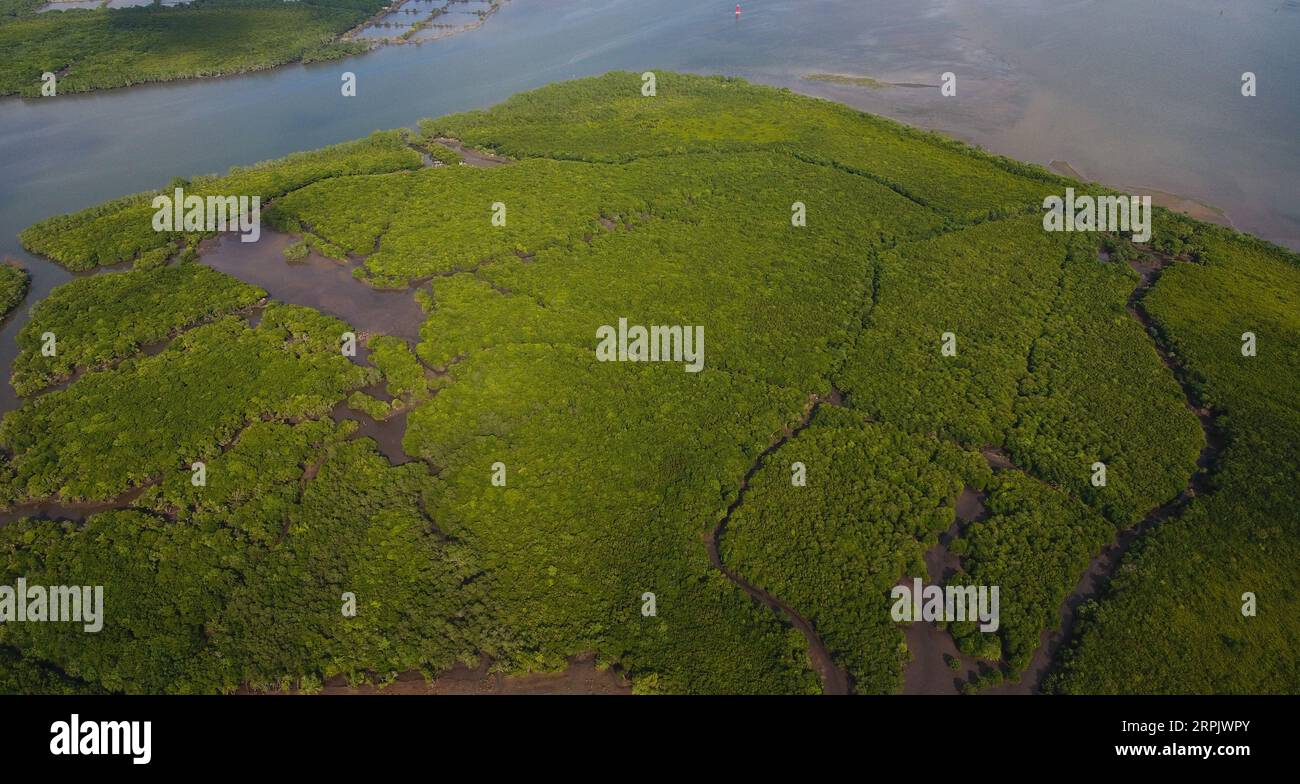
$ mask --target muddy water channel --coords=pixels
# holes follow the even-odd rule
[[[349,418],[358,424],[355,437],[367,437],[374,440],[380,452],[394,465],[399,465],[416,459],[405,452],[402,445],[409,409],[394,413],[382,420],[375,420],[365,413],[351,409],[345,400],[336,404],[331,410],[330,415],[337,423]],[[391,402],[391,398],[381,384],[361,390],[385,402]],[[365,365],[365,360],[359,349],[358,361]]]
[[[351,271],[360,261],[337,262],[313,252],[301,260],[287,261],[282,251],[297,238],[265,230],[257,243],[242,243],[236,234],[227,234],[204,241],[200,246],[200,262],[266,290],[273,300],[310,307],[348,322],[359,334],[357,363],[369,365],[365,336],[383,333],[416,342],[423,315],[410,290],[376,290],[352,278]],[[22,504],[0,512],[0,526],[25,517],[82,522],[90,515],[107,510],[128,508],[144,488],[140,486],[114,499],[92,503],[67,503],[51,498]],[[349,408],[341,401],[330,412],[336,423],[350,418],[358,424],[357,436],[373,438],[382,454],[396,465],[413,459],[401,449],[408,411],[401,411],[381,421]],[[22,404],[8,384],[2,385],[0,414]],[[164,350],[170,339],[146,345],[137,355],[152,355]],[[81,368],[72,378],[43,390],[40,394],[49,394],[67,387],[85,372]],[[381,384],[364,390],[379,399],[392,400]],[[261,308],[253,308],[244,314],[254,327],[260,319]],[[118,274],[130,265],[121,265],[85,274]],[[5,345],[10,361],[17,345]]]
[[[815,395],[810,398],[801,420],[768,446],[755,461],[743,479],[736,498],[720,521],[705,537],[706,550],[711,564],[734,584],[752,598],[785,618],[807,641],[810,663],[821,681],[823,693],[830,695],[846,695],[852,690],[849,674],[836,663],[812,623],[781,599],[748,581],[724,564],[721,558],[719,543],[734,512],[744,502],[751,480],[772,454],[810,425],[820,406],[824,404],[838,406],[842,404],[842,394],[833,388],[825,397]]]
[[[980,665],[973,659],[959,652],[950,634],[932,622],[916,621],[905,626],[904,631],[907,646],[913,657],[904,672],[903,694],[958,694],[962,684],[978,673]],[[986,518],[985,495],[968,486],[963,489],[957,500],[954,523],[940,537],[938,543],[926,552],[924,557],[929,578],[927,584],[945,584],[950,577],[961,569],[960,558],[949,552],[949,548],[969,524]],[[898,583],[910,585],[911,577],[905,577]],[[957,660],[960,666],[954,670],[948,663]]]
[[[144,485],[130,490],[109,501],[78,503],[65,503],[47,499],[20,504],[0,512],[0,527],[27,517],[31,517],[49,520],[71,521],[81,523],[89,516],[101,512],[117,509],[129,508],[135,500],[149,485]]]
[[[773,0],[733,20],[728,7],[681,0],[652,3],[514,0],[477,32],[425,46],[393,46],[339,62],[298,65],[226,79],[193,80],[50,99],[2,99],[0,105],[0,256],[14,256],[30,270],[33,281],[25,303],[0,326],[0,411],[19,404],[6,379],[16,351],[14,340],[31,307],[72,274],[21,249],[16,233],[35,221],[164,184],[173,176],[211,172],[362,136],[373,129],[411,125],[416,119],[490,105],[522,89],[614,69],[660,68],[736,75],[837,100],[984,144],[991,150],[1040,163],[1066,158],[1108,185],[1142,185],[1205,199],[1225,209],[1239,227],[1300,248],[1300,223],[1292,206],[1300,152],[1293,142],[1300,92],[1279,88],[1243,103],[1234,80],[1244,60],[1277,84],[1278,74],[1295,73],[1300,10],[1290,3],[1212,3],[1207,0],[1165,0],[1113,5],[1081,47],[1079,3],[1038,0],[998,4],[961,0],[886,0],[867,2]],[[357,330],[415,339],[422,316],[409,291],[379,292],[351,279],[351,267],[315,255],[290,263],[280,253],[293,239],[268,233],[251,245],[221,237],[205,246],[202,262],[264,288],[277,300],[310,306],[350,322]],[[917,657],[905,676],[906,691],[949,691],[971,671],[947,669],[943,635],[913,623],[907,641]],[[1062,610],[1066,629],[1078,601],[1097,592],[1130,540],[1178,508],[1186,494],[1157,511],[1096,559]],[[948,101],[931,88],[874,89],[807,78],[826,73],[873,78],[898,85],[934,83],[938,62],[951,63],[963,76],[961,99]],[[404,414],[379,422],[338,407],[334,416],[354,419],[398,463]],[[97,508],[32,503],[24,513],[77,520]],[[1054,651],[1049,633],[1018,690],[1035,688]],[[951,529],[927,557],[933,580],[951,568]],[[355,70],[363,87],[353,99],[338,97],[339,71]],[[979,518],[976,500],[962,494],[955,527]],[[1216,447],[1211,412],[1198,412],[1210,438],[1202,465],[1211,465]],[[450,22],[466,23],[478,4],[455,4]],[[467,165],[491,165],[490,158],[466,154]],[[411,9],[432,12],[433,3],[411,0]],[[836,675],[829,664],[821,668],[824,682]],[[1130,314],[1145,318],[1136,299]],[[1100,77],[1079,79],[1080,68]]]
[[[1196,397],[1177,358],[1162,341],[1142,301],[1165,267],[1177,261],[1149,251],[1129,264],[1139,279],[1127,302],[1128,315],[1144,327],[1166,369],[1177,379],[1184,393],[1186,407],[1196,416],[1205,435],[1205,444],[1197,460],[1198,469],[1188,480],[1181,493],[1149,512],[1138,524],[1119,532],[1115,539],[1092,558],[1059,609],[1057,629],[1043,629],[1033,657],[1016,682],[1007,682],[980,692],[984,694],[1030,694],[1039,692],[1063,645],[1072,635],[1079,606],[1101,595],[1131,546],[1156,526],[1181,512],[1191,498],[1209,491],[1208,476],[1227,441],[1222,430],[1215,423],[1216,411],[1195,404]],[[926,694],[956,693],[974,674],[997,663],[979,662],[959,654],[950,634],[927,622],[910,623],[905,630],[908,647],[914,657],[904,673],[904,692]],[[983,496],[967,486],[958,499],[956,521],[925,556],[931,583],[943,583],[961,567],[960,559],[947,550],[968,524],[987,517]],[[1002,449],[987,447],[981,451],[993,471],[1022,471]],[[953,670],[947,663],[954,657],[960,665]]]
[[[204,242],[200,247],[200,262],[266,290],[273,300],[309,307],[344,320],[354,328],[359,336],[357,362],[368,365],[368,354],[364,345],[366,335],[385,334],[401,337],[415,344],[424,315],[415,301],[411,290],[381,290],[372,288],[351,277],[360,261],[338,262],[312,251],[301,260],[287,261],[282,252],[297,239],[281,233],[264,230],[256,243],[245,243],[232,233]],[[339,402],[330,412],[335,421],[351,419],[359,424],[357,435],[374,439],[381,451],[395,466],[413,459],[401,448],[408,411],[396,413],[381,421],[347,407],[346,402]],[[380,385],[363,391],[385,401],[391,399]]]

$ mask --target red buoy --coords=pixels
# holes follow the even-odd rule
[[[736,17],[740,17],[741,13],[741,8],[740,4],[737,4],[735,8],[735,15]]]

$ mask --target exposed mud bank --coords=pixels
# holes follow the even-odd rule
[[[978,675],[981,668],[979,661],[960,653],[951,635],[932,622],[916,621],[906,625],[904,631],[907,647],[913,657],[904,671],[903,694],[958,694],[963,683]],[[959,538],[968,524],[987,518],[984,494],[967,485],[957,497],[954,522],[939,538],[938,542],[924,554],[929,584],[942,585],[961,569],[960,558],[948,551],[952,542]],[[954,670],[948,663],[957,660],[960,666]],[[910,577],[904,577],[898,584],[910,583]]]
[[[1116,186],[1115,189],[1137,196],[1149,196],[1154,206],[1159,206],[1195,219],[1231,228],[1235,228],[1229,215],[1219,208],[1193,198],[1153,188],[1138,186]],[[1052,171],[1085,182],[1090,181],[1068,162],[1060,160],[1051,160],[1046,168]]]
[[[511,163],[510,159],[489,153],[484,153],[465,145],[458,140],[444,137],[437,137],[433,142],[457,153],[463,158],[463,164],[474,168],[491,168]]]
[[[319,694],[330,695],[440,695],[461,694],[542,695],[580,694],[587,695],[628,695],[632,693],[631,683],[615,668],[597,669],[594,654],[584,654],[570,658],[568,667],[563,672],[520,675],[505,675],[488,671],[491,665],[485,661],[472,670],[461,663],[429,681],[418,670],[401,673],[393,683],[382,686],[370,683],[352,687],[341,675],[328,679]],[[236,694],[253,694],[249,689],[240,689]],[[297,692],[276,692],[271,694],[293,694]]]

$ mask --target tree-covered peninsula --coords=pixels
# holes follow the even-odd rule
[[[1111,579],[1085,603],[1042,688],[1065,692],[1288,692],[1300,690],[1295,564],[1300,548],[1300,258],[1232,231],[1159,211],[1150,243],[1112,234],[1043,231],[1045,196],[1103,190],[829,102],[729,79],[658,73],[655,95],[643,95],[640,74],[614,73],[519,94],[498,106],[185,183],[196,192],[260,196],[267,226],[352,269],[355,285],[405,290],[423,309],[418,340],[360,334],[358,355],[340,349],[356,329],[333,314],[281,301],[204,264],[209,233],[153,230],[149,192],[39,223],[22,233],[25,246],[75,270],[115,267],[71,280],[35,306],[11,373],[24,402],[0,423],[0,499],[20,519],[0,527],[0,584],[104,585],[107,611],[100,634],[62,623],[0,624],[0,689],[14,691],[230,692],[241,688],[317,690],[329,678],[385,682],[414,669],[432,677],[461,661],[516,672],[562,669],[570,656],[593,651],[643,692],[814,693],[829,687],[822,651],[857,693],[897,692],[913,652],[890,614],[890,587],[926,573],[925,555],[952,524],[963,488],[980,492],[987,513],[961,527],[950,548],[960,564],[951,582],[1001,586],[1001,625],[988,635],[954,623],[959,648],[1005,681],[1021,678],[1096,554],[1127,531],[1139,532]],[[692,374],[673,362],[600,362],[597,330],[618,323],[703,326],[704,368]],[[407,462],[394,465],[358,425],[400,411]],[[67,520],[22,515],[39,501],[113,507]],[[506,161],[489,168],[423,152],[452,142]],[[41,355],[45,332],[58,336],[57,354]],[[1241,613],[1245,592],[1258,596],[1258,614]]]

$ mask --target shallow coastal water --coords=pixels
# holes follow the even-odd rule
[[[1146,0],[1004,0],[775,0],[743,3],[740,20],[729,5],[683,0],[511,0],[475,31],[417,46],[393,46],[338,62],[297,65],[236,77],[188,81],[45,99],[0,99],[0,254],[17,257],[34,273],[27,302],[0,330],[5,361],[27,309],[70,273],[21,252],[16,233],[39,219],[163,185],[176,175],[211,172],[358,137],[376,129],[410,125],[420,118],[494,104],[520,90],[615,69],[668,69],[730,74],[831,98],[956,136],[1031,162],[1067,161],[1084,176],[1110,185],[1149,188],[1220,207],[1238,228],[1300,248],[1300,214],[1294,199],[1300,164],[1294,131],[1300,116],[1300,92],[1289,83],[1300,70],[1300,3],[1295,0]],[[872,87],[807,79],[824,73],[865,77],[902,86]],[[944,70],[958,74],[958,96],[945,99],[935,86]],[[1259,96],[1240,97],[1240,73],[1250,69],[1259,75]],[[342,72],[357,74],[357,96],[340,96]]]

